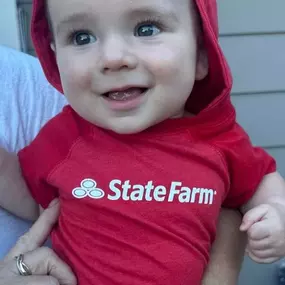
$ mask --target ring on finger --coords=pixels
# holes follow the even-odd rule
[[[32,275],[32,272],[28,266],[24,263],[24,256],[25,255],[21,254],[15,257],[16,261],[16,265],[19,273],[21,276],[28,276]]]

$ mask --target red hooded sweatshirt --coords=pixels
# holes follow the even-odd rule
[[[229,69],[218,42],[218,28],[216,0],[195,0],[202,20],[204,39],[209,59],[209,75],[203,80],[196,83],[187,104],[187,110],[197,115],[193,118],[183,118],[175,120],[167,120],[139,134],[122,136],[99,128],[84,120],[68,106],[45,126],[31,144],[19,153],[23,174],[36,201],[45,208],[55,196],[60,196],[61,212],[58,223],[52,234],[53,248],[72,267],[78,278],[79,285],[137,284],[196,285],[200,284],[209,256],[210,247],[215,237],[217,219],[222,205],[229,207],[239,207],[250,199],[265,174],[275,171],[275,161],[261,149],[252,146],[247,135],[236,122],[235,112],[230,100],[232,81]],[[32,35],[35,48],[47,78],[52,85],[62,92],[60,78],[53,51],[50,48],[50,33],[45,13],[45,5],[43,0],[33,0]]]

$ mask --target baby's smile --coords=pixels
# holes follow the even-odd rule
[[[110,109],[120,111],[120,110],[124,111],[136,108],[142,103],[143,96],[144,97],[149,89],[144,87],[137,87],[125,86],[125,87],[113,89],[110,91],[103,94],[102,95],[103,97],[106,101]]]

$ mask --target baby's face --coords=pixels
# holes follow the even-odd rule
[[[55,52],[64,92],[70,104],[82,117],[99,126],[120,133],[136,133],[168,118],[182,117],[185,103],[191,92],[195,81],[203,78],[208,73],[202,55],[198,53],[197,42],[197,28],[194,10],[189,0],[146,0],[142,1],[122,0],[49,0],[48,2],[55,43]]]

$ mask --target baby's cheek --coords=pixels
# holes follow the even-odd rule
[[[95,70],[92,67],[92,62],[89,57],[80,55],[73,54],[66,50],[61,52],[58,56],[58,64],[61,77],[63,85],[66,85],[66,87],[71,87],[74,89],[82,88],[86,88],[89,84],[92,77],[92,70]]]
[[[74,90],[79,90],[83,91],[84,89],[88,89],[91,83],[92,78],[92,74],[85,68],[81,65],[74,62],[74,64],[66,63],[62,70],[63,70],[61,74],[63,83],[66,87],[66,88]]]
[[[178,71],[179,62],[179,57],[176,52],[170,49],[164,49],[152,50],[151,54],[149,54],[149,58],[148,62],[150,66],[151,71],[156,75],[160,75],[163,76],[171,74],[176,71]]]
[[[195,62],[196,60],[193,55],[193,60],[190,51],[185,52],[185,48],[177,47],[171,49],[167,48],[161,49],[153,49],[149,55],[149,61],[148,59],[149,68],[156,78],[162,78],[160,80],[169,81],[170,76],[173,80],[175,77],[179,77],[185,73],[186,71],[189,76],[192,73],[195,66]]]

